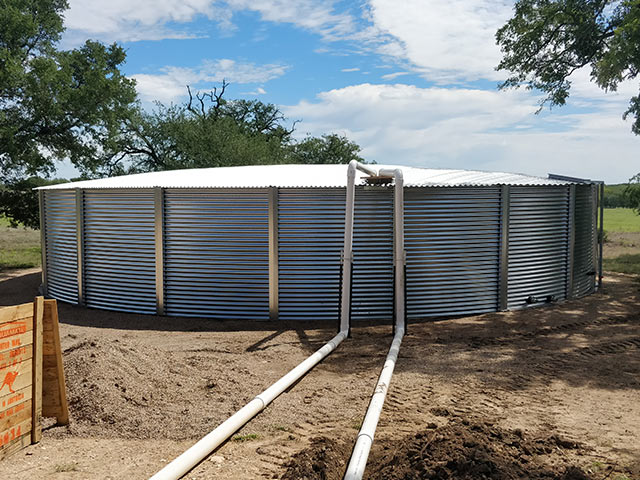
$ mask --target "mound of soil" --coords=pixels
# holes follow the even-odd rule
[[[484,424],[475,424],[466,420],[454,419],[448,425],[432,430],[425,430],[405,439],[398,444],[386,443],[381,454],[371,459],[367,469],[371,479],[389,480],[402,479],[406,480],[421,479],[443,480],[448,479],[487,479],[506,480],[526,478],[531,479],[588,480],[589,478],[582,470],[574,466],[558,464],[558,458],[551,460],[548,455],[562,449],[581,449],[579,444],[554,436],[530,440],[526,439],[521,431],[506,431]]]
[[[311,439],[311,445],[307,448],[297,453],[293,457],[285,466],[286,470],[281,479],[286,480],[341,480],[346,467],[345,462],[349,457],[350,453],[350,447],[345,444],[326,437],[315,437]]]
[[[525,478],[539,480],[587,480],[591,479],[581,469],[571,465],[564,465],[555,454],[553,459],[549,457],[563,449],[580,450],[582,445],[554,436],[527,440],[521,431],[506,431],[484,424],[475,424],[463,419],[454,418],[448,425],[438,428],[425,430],[398,442],[383,439],[377,441],[370,456],[366,473],[367,478],[374,480],[443,480],[447,479],[472,480],[485,479],[512,480]],[[341,479],[351,452],[351,446],[325,437],[315,437],[309,447],[296,454],[286,466],[286,471],[282,478],[286,480],[301,479]]]
[[[183,439],[205,434],[229,412],[224,410],[211,412],[210,404],[217,404],[218,396],[223,395],[216,387],[216,383],[207,377],[208,369],[203,369],[199,357],[181,358],[173,354],[139,342],[89,337],[80,339],[64,350],[64,362],[71,422],[67,429],[56,429],[50,433],[55,436],[69,434],[85,436]]]

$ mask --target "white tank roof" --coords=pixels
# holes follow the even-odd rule
[[[346,187],[347,175],[347,165],[309,165],[288,164],[284,165],[268,165],[246,166],[178,170],[146,173],[66,183],[37,188],[47,190],[78,188],[83,189],[117,189],[162,187],[167,188],[261,188],[270,187],[293,188],[313,188]],[[465,170],[435,169],[375,164],[372,168],[402,168],[406,186],[428,187],[441,186],[541,185],[565,185],[573,182],[512,173]],[[357,182],[362,185],[367,174],[357,171]]]

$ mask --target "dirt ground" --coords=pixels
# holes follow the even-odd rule
[[[621,255],[628,254],[640,254],[640,232],[608,232],[608,236],[607,240],[603,245],[603,258],[608,259],[613,259]]]
[[[630,276],[607,274],[603,291],[587,298],[531,310],[410,324],[402,346],[365,477],[377,479],[464,478],[640,479],[640,283]],[[0,463],[0,479],[140,479],[147,478],[333,336],[336,326],[323,323],[266,323],[169,318],[124,314],[81,308],[60,303],[59,308],[71,423],[68,427],[47,427],[40,444],[33,445]],[[392,336],[390,325],[354,326],[351,338],[188,475],[189,479],[303,478],[316,479],[341,478]],[[41,281],[37,270],[8,273],[0,281],[0,306],[31,301]]]

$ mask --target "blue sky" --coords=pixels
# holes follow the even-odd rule
[[[496,29],[510,17],[513,3],[499,0],[369,0],[351,1],[275,0],[109,0],[72,0],[66,14],[63,47],[74,47],[89,39],[121,43],[128,51],[125,73],[136,79],[138,92],[146,108],[151,108],[154,100],[167,103],[184,101],[187,83],[194,89],[207,90],[217,86],[224,77],[230,84],[226,98],[254,98],[279,105],[290,121],[299,120],[297,136],[341,133],[361,145],[364,158],[382,163],[432,167],[507,171],[546,176],[549,172],[599,179],[612,183],[622,182],[640,171],[640,138],[630,134],[630,123],[620,119],[630,97],[638,92],[638,82],[622,85],[617,92],[605,94],[590,83],[588,70],[575,73],[569,106],[534,115],[540,95],[522,90],[501,92],[495,87],[507,74],[494,71],[501,55],[493,40]]]

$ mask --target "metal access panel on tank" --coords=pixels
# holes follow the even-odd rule
[[[405,194],[406,301],[408,319],[457,315],[467,315],[497,311],[499,286],[500,202],[500,189],[496,187],[443,187],[439,188],[407,188]]]
[[[575,194],[574,225],[575,231],[574,236],[573,283],[572,297],[581,297],[592,293],[595,289],[596,265],[596,185],[575,185]]]
[[[341,254],[344,238],[345,198],[345,190],[341,188],[333,189],[280,189],[278,195],[278,252],[279,318],[297,320],[337,320],[339,311],[340,278],[341,268]]]
[[[389,320],[393,318],[394,290],[393,245],[393,189],[386,187],[356,187],[355,198],[353,250],[353,272],[351,302],[351,314],[353,320]]]
[[[569,239],[569,188],[565,186],[550,187],[510,187],[508,230],[508,309],[520,308],[533,304],[565,299],[567,290],[567,278]]]
[[[164,258],[165,310],[168,315],[201,316],[215,318],[236,318],[262,320],[269,320],[269,200],[268,191],[264,189],[240,190],[207,190],[167,189],[164,193]]]
[[[46,275],[44,282],[46,294],[54,298],[74,304],[78,303],[78,267],[77,246],[78,240],[77,233],[76,190],[50,190],[43,192],[41,211],[43,219],[42,226],[44,255],[43,259],[44,271]]]
[[[83,192],[83,268],[84,272],[83,291],[84,302],[87,306],[105,309],[140,313],[156,313],[154,195],[152,190],[144,189],[122,191],[106,190],[87,190]]]

